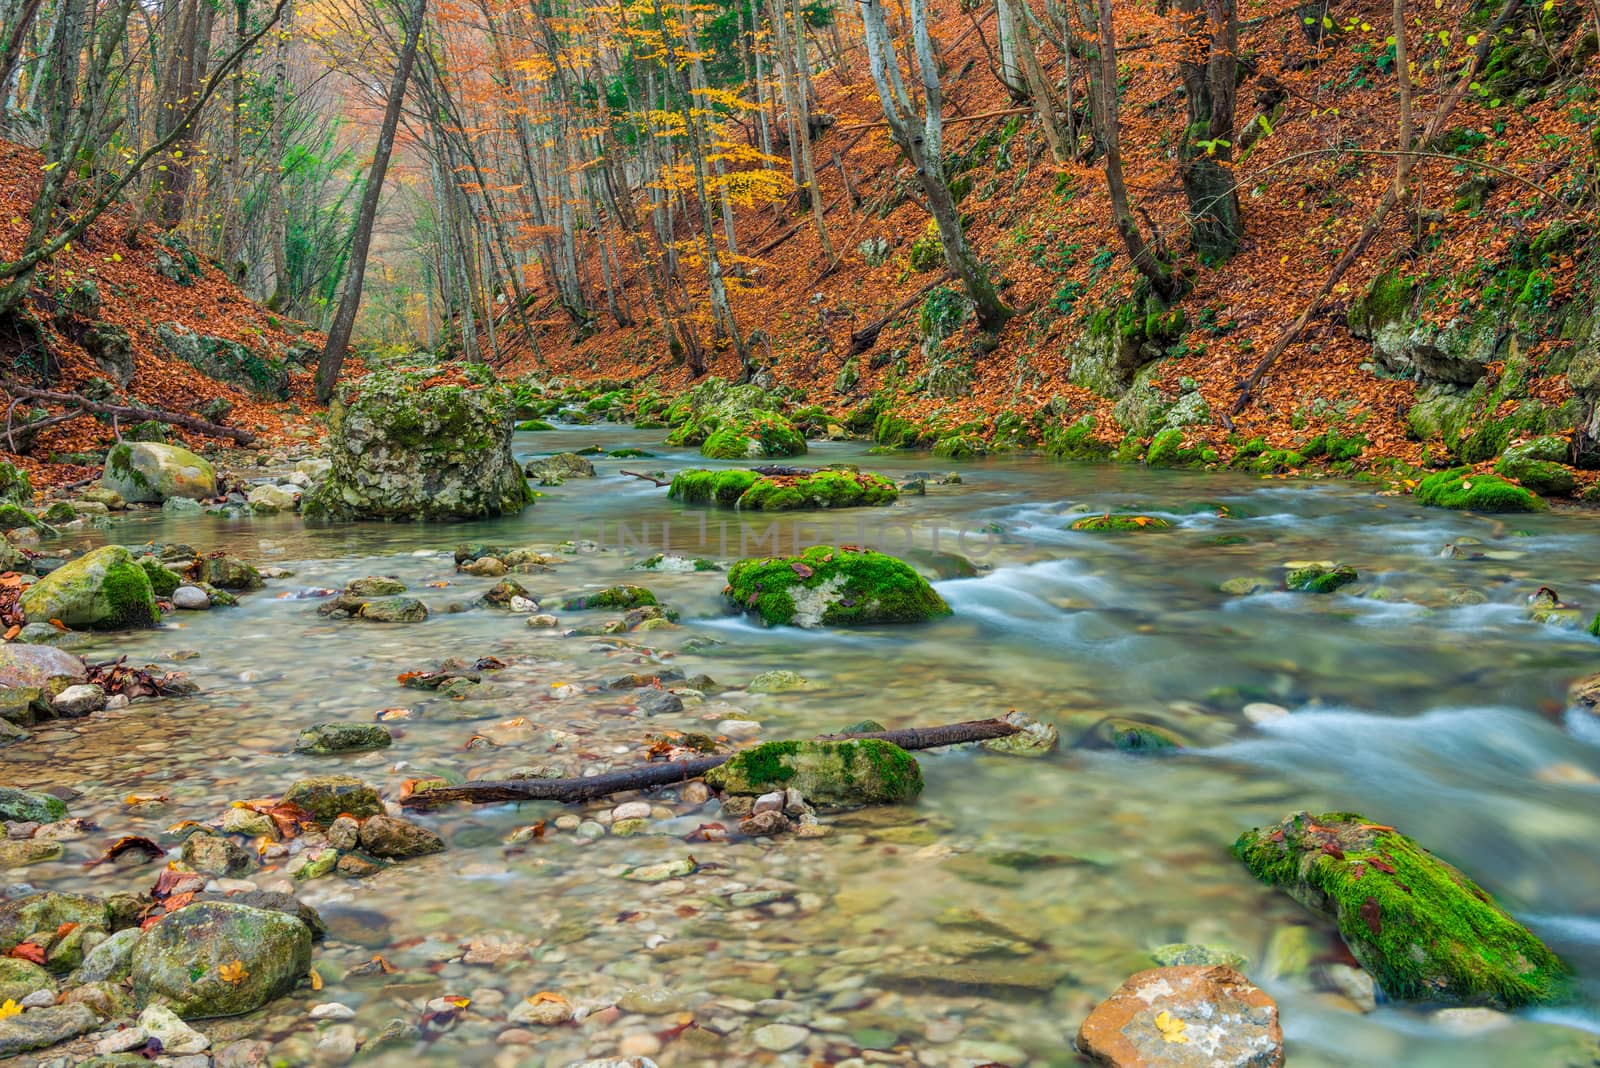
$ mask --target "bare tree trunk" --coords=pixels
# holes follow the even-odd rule
[[[1233,167],[1233,145],[1237,90],[1237,17],[1235,0],[1176,0],[1185,30],[1197,42],[1178,63],[1185,92],[1188,120],[1179,145],[1180,174],[1190,207],[1191,240],[1197,253],[1208,262],[1221,262],[1234,254],[1242,237],[1240,207]],[[1204,56],[1204,64],[1191,58],[1197,53]]]
[[[353,332],[376,215],[403,105],[406,87],[417,52],[427,0],[415,0],[408,13],[403,43],[392,79],[380,132],[358,216],[346,285],[319,364],[316,394],[318,401],[325,404],[330,400]]]

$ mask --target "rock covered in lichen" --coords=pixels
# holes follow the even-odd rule
[[[121,629],[152,626],[160,619],[150,578],[127,549],[120,546],[103,546],[51,572],[24,592],[20,602],[28,622],[50,623],[53,619],[76,629]]]
[[[530,460],[524,469],[526,477],[543,485],[560,485],[568,478],[593,478],[597,476],[593,463],[574,452],[562,452]]]
[[[769,626],[790,625],[802,627],[841,626],[920,622],[950,614],[949,607],[928,582],[905,562],[875,551],[843,547],[818,546],[803,551],[799,556],[742,560],[731,569],[724,595],[738,610],[757,615]]]
[[[131,976],[134,992],[141,1003],[161,1002],[186,1019],[227,1016],[248,1012],[289,991],[310,970],[312,933],[303,922],[285,913],[229,903],[208,901],[191,904],[160,919],[145,932],[133,949]]]
[[[1567,992],[1570,974],[1565,964],[1533,934],[1511,917],[1468,877],[1393,829],[1351,813],[1297,814],[1274,826],[1247,831],[1235,843],[1234,852],[1260,880],[1281,889],[1315,913],[1334,922],[1354,957],[1392,999],[1448,1001],[1508,1008],[1557,1000]]]
[[[714,504],[746,511],[769,511],[836,508],[891,504],[899,497],[899,491],[891,480],[881,475],[845,469],[827,469],[792,475],[764,475],[745,469],[715,470],[690,469],[674,475],[668,495],[687,503]]]
[[[1290,592],[1331,593],[1357,580],[1359,576],[1356,569],[1347,565],[1311,563],[1289,569],[1285,579],[1285,586]]]
[[[1577,484],[1572,470],[1563,465],[1569,460],[1569,445],[1565,438],[1553,435],[1545,435],[1509,445],[1496,464],[1495,470],[1498,474],[1513,480],[1534,493],[1558,496],[1570,494]]]
[[[1106,514],[1083,517],[1071,523],[1069,529],[1074,531],[1102,533],[1109,532],[1118,533],[1165,530],[1171,527],[1171,523],[1162,518],[1142,515],[1105,513]]]
[[[807,451],[805,437],[785,418],[776,412],[758,409],[726,415],[718,426],[701,443],[700,453],[710,458],[727,459],[752,459],[766,457],[784,457],[802,455]]]
[[[218,495],[217,476],[211,463],[182,447],[156,442],[122,441],[108,452],[100,487],[116,492],[127,502],[161,503],[169,498],[205,499]]]
[[[1192,965],[1150,969],[1133,975],[1086,1018],[1077,1035],[1077,1048],[1095,1062],[1120,1068],[1275,1068],[1284,1063],[1283,1034],[1275,1001],[1234,969],[1220,965]]]
[[[515,411],[510,390],[500,385],[429,384],[430,372],[380,371],[344,386],[330,409],[331,468],[326,480],[302,500],[302,513],[310,519],[449,519],[491,517],[519,512],[530,499],[528,486],[510,451]]]
[[[777,789],[797,789],[805,800],[820,807],[846,807],[909,802],[920,794],[923,785],[919,764],[910,754],[885,740],[867,739],[838,741],[770,741],[740,753],[705,775],[706,782],[724,794],[759,796]]]

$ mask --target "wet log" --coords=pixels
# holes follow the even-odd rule
[[[84,411],[117,417],[124,420],[145,421],[151,420],[181,427],[216,437],[228,438],[244,445],[253,444],[256,435],[243,430],[214,423],[195,416],[156,409],[94,402],[77,394],[43,390],[12,383],[5,383],[0,386],[14,397],[67,406],[74,406]]]
[[[670,485],[671,480],[664,480],[650,474],[626,470],[621,470],[620,474],[651,482],[657,486],[666,486]]]
[[[429,808],[456,800],[478,804],[540,800],[572,803],[591,800],[613,794],[674,784],[694,779],[729,760],[734,753],[688,760],[652,763],[589,777],[470,782],[459,786],[441,787],[416,792],[400,800],[404,808]],[[1010,736],[1019,732],[1019,727],[999,718],[926,727],[857,734],[835,734],[819,736],[819,741],[880,739],[908,750],[920,750]]]

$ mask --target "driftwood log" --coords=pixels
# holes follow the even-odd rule
[[[947,270],[899,302],[883,317],[851,333],[850,355],[859,355],[871,349],[875,345],[881,331],[893,320],[923,299],[933,288],[953,278],[952,273]]]
[[[671,480],[665,480],[657,477],[651,474],[626,470],[621,470],[620,474],[651,482],[658,487],[670,485]]]
[[[77,394],[42,390],[14,383],[3,383],[0,387],[15,397],[68,406],[74,406],[84,411],[137,421],[151,420],[181,427],[216,437],[227,438],[247,446],[256,440],[255,435],[247,431],[211,422],[195,416],[156,409],[103,403],[90,400]]]
[[[459,786],[440,787],[416,792],[400,801],[406,808],[428,808],[458,800],[477,804],[542,800],[572,803],[586,801],[628,791],[647,789],[692,780],[729,760],[735,753],[687,760],[649,763],[633,768],[588,777],[470,782]],[[1003,719],[996,718],[928,727],[855,734],[835,734],[818,736],[819,741],[880,739],[911,751],[1011,736],[1021,729]]]

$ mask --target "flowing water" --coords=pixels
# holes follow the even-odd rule
[[[370,524],[308,529],[294,519],[134,518],[78,541],[182,541],[295,571],[230,610],[173,614],[159,631],[99,638],[87,649],[189,671],[203,693],[64,723],[3,754],[4,779],[26,787],[68,783],[83,793],[71,806],[102,829],[69,846],[66,860],[13,873],[40,887],[117,891],[149,885],[152,868],[83,865],[113,838],[216,817],[231,800],[276,795],[303,774],[352,772],[395,797],[404,780],[426,774],[495,778],[521,767],[562,774],[637,762],[651,735],[755,719],[764,738],[808,736],[870,717],[897,728],[1022,711],[1057,724],[1068,743],[1109,715],[1166,726],[1192,743],[1175,757],[1071,749],[1034,761],[967,750],[921,754],[927,788],[916,806],[823,817],[828,837],[689,843],[683,836],[725,817],[661,790],[648,835],[618,837],[555,829],[563,812],[602,818],[610,805],[457,807],[416,817],[445,836],[450,849],[355,882],[329,877],[299,887],[333,929],[315,959],[323,990],[302,990],[247,1018],[201,1025],[214,1039],[265,1038],[282,1064],[313,1063],[330,1028],[370,1036],[443,994],[473,999],[455,1023],[365,1057],[368,1064],[553,1065],[629,1051],[669,1064],[1075,1064],[1070,1041],[1085,1014],[1164,943],[1198,942],[1234,951],[1281,1006],[1291,1065],[1595,1065],[1600,1015],[1600,729],[1564,708],[1568,681],[1600,666],[1600,641],[1526,619],[1525,596],[1546,584],[1568,601],[1600,607],[1592,514],[1484,518],[1422,508],[1361,485],[1250,479],[1009,458],[962,464],[963,482],[869,510],[768,524],[676,505],[657,487],[619,472],[699,465],[699,456],[660,448],[658,434],[605,427],[518,436],[519,455],[597,444],[655,450],[655,459],[596,459],[602,477],[554,488],[520,517],[460,527]],[[1391,1003],[1363,1014],[1332,981],[1346,957],[1331,929],[1251,878],[1227,851],[1239,831],[1303,810],[1352,809],[1405,830],[1476,878],[1578,968],[1582,994],[1574,1005],[1484,1023]],[[731,559],[744,538],[755,556],[810,540],[873,541],[951,572],[950,552],[968,556],[979,572],[937,582],[955,615],[932,625],[848,632],[765,630],[723,612],[720,573],[629,571],[656,550]],[[566,636],[497,610],[446,611],[493,584],[453,572],[452,546],[470,540],[542,549],[589,539],[550,573],[519,577],[541,600],[621,581],[642,581],[683,614],[680,627],[609,638]],[[399,576],[434,612],[411,627],[328,621],[310,600],[280,596],[372,573]],[[293,753],[301,727],[408,707],[390,750],[341,759]],[[602,682],[659,664],[734,688],[648,718]],[[483,700],[453,701],[397,685],[399,672],[488,655],[508,661]],[[1352,563],[1362,581],[1331,597],[1272,592],[1287,561]],[[950,466],[912,453],[869,457],[858,445],[822,444],[806,462],[854,462],[901,477]],[[577,1025],[514,1028],[506,1014],[541,990],[593,1011]],[[1174,529],[1122,536],[1067,531],[1077,514],[1130,510],[1170,519]],[[694,855],[699,872],[656,884],[622,879],[624,869]],[[805,1043],[780,1054],[759,1049],[758,1029],[775,1021],[809,1028]],[[761,696],[739,687],[773,668],[808,678],[805,689]],[[357,1011],[350,1024],[313,1023],[308,1008],[332,1000]],[[1260,575],[1266,591],[1229,597],[1220,582]],[[605,621],[606,613],[562,613],[562,627]],[[550,820],[543,839],[517,830]],[[130,807],[129,794],[169,799]]]

